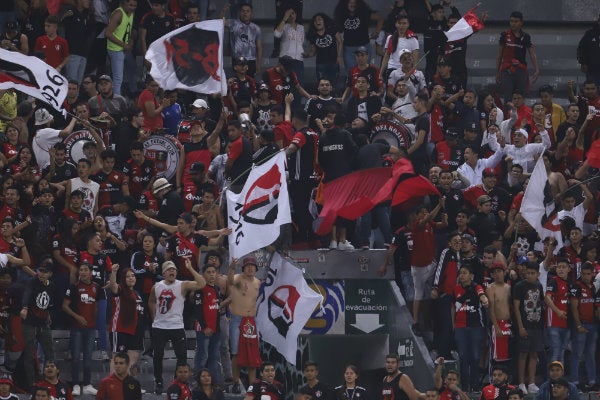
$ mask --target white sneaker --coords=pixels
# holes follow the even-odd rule
[[[329,248],[332,249],[337,249],[338,247],[338,242],[336,240],[332,240],[330,243]]]
[[[81,389],[80,385],[74,385],[72,391],[72,395],[75,396],[79,396],[81,393]]]
[[[339,242],[338,246],[338,250],[346,251],[349,250],[353,250],[355,249],[353,245],[347,240],[343,241],[345,242]]]
[[[539,387],[534,383],[532,383],[528,385],[527,390],[529,394],[537,394],[539,391]]]
[[[523,395],[527,395],[528,393],[527,389],[524,383],[520,383],[522,384],[519,384],[518,388],[523,392]]]
[[[92,395],[96,395],[97,393],[97,389],[96,389],[90,384],[83,386],[83,394]]]

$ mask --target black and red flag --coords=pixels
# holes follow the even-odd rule
[[[223,31],[224,27],[223,20],[207,20],[187,25],[169,33],[154,41],[150,46],[145,57],[152,65],[150,74],[159,84],[161,88],[169,90],[183,89],[201,93],[221,93],[224,97],[227,93],[227,87],[222,58],[223,50]]]

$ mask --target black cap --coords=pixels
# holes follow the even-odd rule
[[[560,385],[567,388],[569,387],[569,383],[567,379],[563,377],[560,377],[551,381],[552,385]]]
[[[11,20],[12,21],[7,21],[5,25],[5,31],[18,31],[19,29],[19,25],[17,21]]]
[[[469,131],[478,132],[480,127],[479,126],[476,122],[471,122],[473,123],[469,123],[465,126],[465,130]]]
[[[248,60],[244,57],[238,57],[234,59],[234,65],[248,65]]]
[[[460,133],[456,128],[452,127],[451,127],[446,130],[445,135],[446,137],[455,139],[459,137],[460,135]]]
[[[275,139],[275,135],[273,130],[269,129],[264,129],[260,131],[259,135],[267,141],[269,142],[273,142]]]

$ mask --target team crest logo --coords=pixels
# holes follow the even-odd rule
[[[273,165],[271,169],[257,180],[248,191],[244,200],[244,205],[240,215],[249,223],[264,225],[273,223],[277,219],[278,209],[278,199],[281,186],[281,173],[277,165]]]
[[[144,143],[145,156],[154,161],[157,172],[157,177],[163,177],[168,180],[172,179],[175,175],[179,161],[181,144],[175,137],[155,135],[147,139]]]
[[[268,311],[269,319],[276,327],[280,335],[286,337],[290,327],[294,321],[294,316],[296,305],[300,297],[300,295],[295,287],[290,285],[286,285],[278,288],[269,296],[268,303]]]
[[[164,41],[168,59],[172,62],[173,68],[179,81],[192,88],[205,82],[210,78],[220,82],[218,74],[219,68],[219,46],[220,44],[218,32],[201,29],[194,27],[177,34]]]
[[[246,322],[241,328],[242,332],[242,335],[246,338],[253,339],[257,337],[256,330],[255,326],[251,323],[250,322]]]
[[[87,130],[79,130],[81,131],[74,132],[70,135],[64,139],[63,143],[65,144],[66,148],[66,153],[70,161],[76,165],[79,160],[86,157],[85,156],[83,151],[83,147],[86,142],[95,141],[91,133]]]

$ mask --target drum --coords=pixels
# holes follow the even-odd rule
[[[176,137],[168,135],[152,135],[143,144],[146,157],[154,161],[157,172],[157,177],[163,177],[169,180],[175,177],[180,159],[180,151],[183,146],[179,140]]]
[[[81,158],[85,158],[83,147],[85,143],[90,141],[95,142],[95,141],[91,133],[87,130],[82,130],[72,133],[62,140],[66,147],[66,154],[68,158],[75,166]]]
[[[395,120],[390,120],[388,121],[382,121],[374,126],[371,132],[371,142],[372,142],[378,139],[383,139],[392,146],[404,151],[405,153],[412,143],[413,139],[409,128],[405,125]]]

